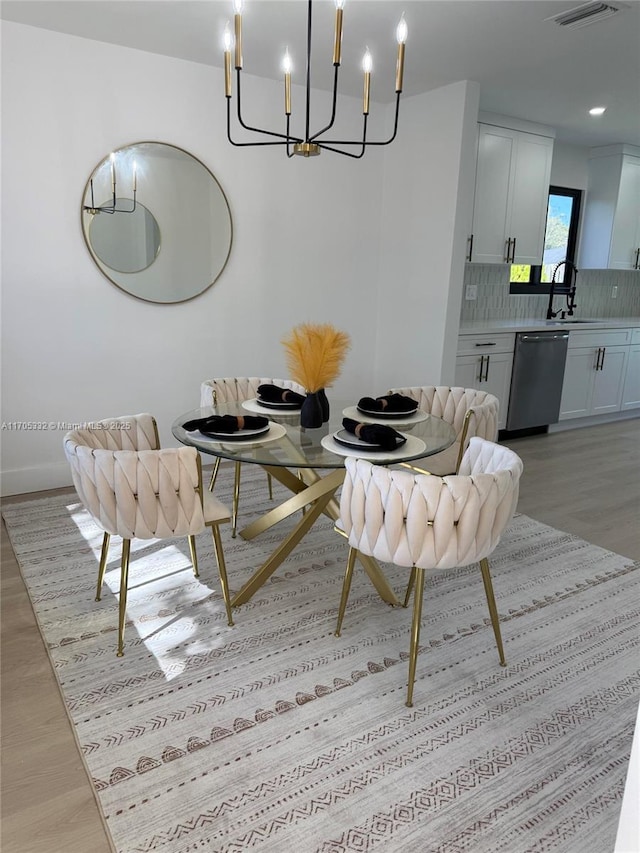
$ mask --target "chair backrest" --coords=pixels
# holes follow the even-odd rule
[[[346,476],[340,500],[341,522],[352,546],[367,555],[402,566],[428,568],[447,568],[477,562],[492,553],[515,510],[517,503],[522,463],[514,451],[474,436],[462,461],[461,474],[442,477],[410,473],[374,465],[368,461],[351,457],[346,459]]]
[[[112,419],[101,423],[108,426],[101,428],[96,424],[68,433],[64,440],[65,454],[70,464],[74,486],[82,503],[104,531],[130,539],[168,538],[196,534],[205,529],[202,499],[201,463],[197,450],[191,447],[167,448],[118,449],[120,444],[132,444],[132,436],[138,444],[157,444],[157,432],[153,418],[149,414]],[[116,423],[130,423],[130,429],[113,430],[107,427]],[[121,436],[125,432],[130,434],[127,443]],[[104,446],[116,444],[116,448]],[[107,437],[112,432],[118,434]]]
[[[201,407],[217,405],[215,403],[234,402],[241,402],[258,397],[258,387],[262,384],[271,384],[294,391],[299,394],[306,395],[305,388],[292,380],[281,379],[249,377],[228,377],[224,378],[215,378],[201,382]]]
[[[160,447],[157,425],[153,416],[147,413],[124,416],[93,422],[82,428],[75,429],[68,434],[74,437],[75,441],[89,447],[113,450],[154,450]]]
[[[398,393],[417,399],[420,409],[438,417],[453,425],[459,435],[462,431],[467,412],[473,409],[473,417],[468,429],[468,436],[475,435],[490,441],[496,441],[498,431],[499,399],[488,392],[471,388],[442,386],[414,386],[412,387],[391,389],[389,393]]]
[[[447,461],[444,468],[435,468],[434,473],[445,473],[459,470],[460,461],[471,437],[476,436],[492,442],[496,441],[498,434],[499,399],[488,392],[471,388],[442,386],[413,386],[404,388],[391,389],[390,393],[400,393],[418,401],[420,409],[441,418],[452,425],[456,431],[456,442],[445,452]]]

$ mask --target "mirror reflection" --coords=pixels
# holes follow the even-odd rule
[[[93,215],[89,225],[89,239],[94,252],[103,263],[113,271],[125,273],[139,272],[146,269],[156,260],[160,247],[160,231],[157,221],[153,215],[144,205],[137,203],[130,216],[106,215]],[[132,200],[118,197],[117,205],[131,203]]]
[[[226,265],[232,245],[232,224],[229,206],[224,192],[215,177],[203,163],[184,150],[165,143],[140,142],[110,152],[98,165],[87,182],[83,198],[82,223],[85,242],[97,266],[112,283],[133,296],[150,302],[173,303],[191,299],[207,290],[217,279]]]

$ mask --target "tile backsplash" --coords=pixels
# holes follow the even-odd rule
[[[466,323],[493,319],[508,320],[546,318],[548,295],[510,295],[509,290],[509,265],[466,264],[464,285],[475,285],[477,298],[473,300],[466,300],[464,291],[461,312],[461,321]],[[575,317],[587,318],[628,317],[640,317],[640,271],[618,271],[606,270],[579,270],[577,280]],[[561,308],[564,297],[559,295],[554,298],[554,310]],[[617,288],[616,297],[612,298],[613,287]]]

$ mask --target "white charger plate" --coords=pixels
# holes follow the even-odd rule
[[[321,438],[321,445],[327,450],[341,456],[350,457],[357,457],[367,459],[371,461],[388,461],[392,462],[395,459],[406,457],[410,458],[415,457],[419,457],[426,448],[426,444],[423,440],[407,434],[407,441],[402,446],[395,450],[387,451],[359,449],[352,449],[341,445],[335,441],[333,435],[327,435]]]
[[[263,406],[257,398],[253,398],[242,402],[242,408],[248,411],[262,415],[282,417],[285,416],[291,416],[295,417],[300,415],[300,407],[294,408],[290,408],[290,404],[286,404],[281,406],[277,406],[271,407]]]
[[[253,432],[255,437],[248,437],[241,440],[235,440],[226,434],[223,438],[213,438],[202,434],[198,431],[194,431],[188,434],[195,437],[196,432],[198,442],[210,442],[217,445],[226,444],[230,446],[245,447],[254,444],[261,444],[279,439],[286,435],[286,428],[282,425],[274,422],[270,422],[267,428],[253,431],[246,430],[241,432],[248,433]]]

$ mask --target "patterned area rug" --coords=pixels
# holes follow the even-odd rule
[[[614,846],[639,694],[638,564],[523,516],[514,518],[491,562],[508,663],[506,670],[499,666],[479,573],[475,566],[431,575],[427,582],[414,708],[404,706],[411,611],[383,604],[362,571],[357,569],[341,638],[333,635],[347,548],[328,520],[321,520],[266,586],[235,612],[236,627],[227,627],[209,534],[198,536],[201,579],[191,574],[187,542],[133,543],[125,658],[115,658],[120,543],[114,541],[101,603],[94,600],[101,535],[72,493],[5,507],[3,513],[115,849],[121,853],[255,850],[276,853],[359,851],[458,853],[608,853]],[[287,522],[249,543],[222,530],[231,588],[237,591],[281,536]],[[265,479],[247,473],[242,492],[241,523],[270,507]],[[385,565],[385,572],[400,595],[407,579],[406,571]],[[230,499],[222,474],[220,496]]]

